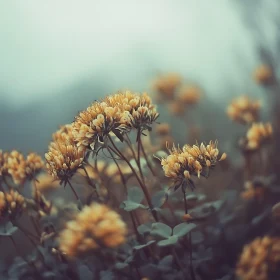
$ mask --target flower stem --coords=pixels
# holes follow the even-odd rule
[[[129,161],[121,152],[116,146],[110,136],[109,135],[109,139],[112,145],[113,145],[113,149],[111,146],[111,150],[112,150],[124,160],[128,165],[135,176],[141,187],[147,201],[148,205],[155,220],[156,221],[158,221],[157,215],[155,211],[153,211],[153,207],[149,193],[147,188],[143,182],[142,182],[137,173]]]

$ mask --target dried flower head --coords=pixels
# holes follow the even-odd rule
[[[107,206],[95,203],[93,203],[89,206],[85,206],[82,210],[76,217],[74,220],[67,222],[66,227],[60,234],[59,238],[60,248],[68,257],[72,258],[84,253],[101,248],[115,248],[124,243],[127,230],[126,225],[121,219],[119,215],[114,211],[108,208]]]
[[[229,118],[233,120],[242,124],[249,124],[253,122],[258,120],[259,116],[259,110],[261,106],[261,104],[259,100],[256,101],[252,100],[247,96],[240,96],[232,101],[232,103],[228,106],[227,111]]]
[[[170,125],[167,123],[162,123],[158,125],[157,125],[156,129],[156,133],[161,136],[164,136],[169,135],[170,131]]]
[[[164,99],[173,99],[177,88],[178,88],[181,83],[182,79],[179,74],[171,73],[166,75],[158,77],[154,82],[153,87],[153,89],[159,93]]]
[[[187,105],[193,105],[198,103],[201,97],[201,93],[199,88],[195,86],[191,85],[190,85],[181,89],[178,97],[180,101]]]
[[[44,162],[41,157],[37,154],[32,152],[33,153],[28,154],[26,159],[26,163],[25,172],[28,177],[33,178],[38,172],[42,170],[44,166]]]
[[[25,198],[16,191],[12,190],[8,191],[10,192],[0,192],[0,219],[3,218],[8,217],[12,219],[13,219],[21,215],[24,210],[26,206]]]
[[[268,65],[263,64],[263,65],[258,66],[255,70],[253,74],[253,77],[256,82],[257,83],[263,85],[268,85],[272,83],[273,83],[274,77],[272,68]]]
[[[15,184],[19,185],[24,183],[26,179],[33,179],[36,174],[42,170],[44,163],[40,156],[35,153],[30,153],[25,160],[24,155],[19,152],[15,150],[11,152],[2,153],[2,157],[1,171],[2,175],[11,176]]]
[[[174,146],[169,151],[170,154],[165,158],[161,158],[161,164],[165,173],[165,176],[172,178],[176,182],[182,183],[185,180],[190,180],[191,176],[194,175],[198,177],[201,175],[207,177],[210,168],[213,168],[218,160],[219,151],[217,147],[217,142],[210,141],[208,145],[205,146],[202,142],[201,146],[197,145],[189,146],[191,145],[186,145],[181,149]],[[224,152],[219,160],[223,160],[226,158],[226,154]]]
[[[62,182],[68,182],[70,178],[74,175],[77,170],[81,166],[84,159],[84,155],[85,153],[83,149],[78,147],[75,143],[73,137],[73,131],[72,126],[68,125],[65,127],[63,127],[53,135],[54,141],[50,143],[48,153],[45,154],[45,158],[47,162],[46,166],[49,173],[51,175],[56,179],[58,179]]]
[[[128,132],[133,128],[139,129],[141,131],[146,129],[150,129],[150,125],[156,120],[159,114],[157,113],[156,108],[152,103],[151,98],[145,93],[141,94],[134,93],[130,91],[125,91],[114,94],[107,97],[101,102],[96,102],[78,115],[73,125],[73,134],[78,147],[82,147],[86,148],[95,149],[96,144],[105,142],[107,137],[112,133],[121,138],[123,133]]]
[[[45,198],[40,191],[36,188],[33,189],[33,194],[32,194],[34,202],[33,207],[39,217],[43,217],[50,214],[52,209],[52,203]]]
[[[274,237],[264,236],[266,237],[256,239],[249,244],[245,246],[242,253],[236,269],[236,275],[242,279],[247,280],[268,280],[270,273],[274,271],[279,265],[280,259],[280,237]]]
[[[255,123],[254,122],[247,132],[245,142],[245,150],[246,150],[252,151],[260,149],[260,147],[272,138],[273,131],[272,126],[270,123],[262,124],[264,123]]]

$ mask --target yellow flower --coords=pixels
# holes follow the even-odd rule
[[[0,175],[5,176],[3,175],[11,176],[11,177],[16,185],[19,185],[24,183],[26,179],[32,179],[38,172],[42,170],[44,163],[40,156],[35,153],[28,154],[26,160],[23,155],[19,151],[13,150],[14,151],[3,153],[1,150],[0,155]]]
[[[0,219],[2,218],[9,217],[13,219],[21,215],[25,208],[26,207],[26,203],[24,197],[17,192],[18,191],[11,190],[8,192],[4,192],[0,191]]]
[[[77,147],[74,141],[73,136],[73,130],[71,126],[67,125],[67,128],[63,127],[53,135],[54,141],[50,143],[48,153],[45,154],[45,158],[47,162],[46,166],[49,173],[51,175],[56,179],[63,181],[61,182],[66,182],[74,175],[78,168],[80,168],[84,159],[85,151],[81,148]]]
[[[134,93],[130,91],[124,91],[108,96],[101,102],[96,101],[84,111],[77,116],[73,125],[73,134],[78,147],[82,147],[86,148],[95,149],[96,144],[105,142],[107,137],[112,133],[119,137],[133,128],[139,129],[142,131],[150,128],[149,126],[156,120],[159,114],[157,113],[156,108],[152,103],[151,98],[145,93],[141,94]]]
[[[193,105],[198,103],[201,97],[201,93],[199,88],[198,87],[191,85],[189,85],[181,89],[178,97],[180,102],[181,102],[187,105]]]
[[[232,103],[228,106],[227,111],[229,118],[233,120],[242,124],[249,124],[257,120],[258,120],[259,114],[259,110],[261,106],[261,105],[260,101],[256,101],[252,100],[247,96],[240,96],[232,101]]]
[[[163,123],[159,124],[156,128],[156,133],[161,136],[169,135],[170,131],[170,127],[168,123]]]
[[[273,131],[272,126],[270,123],[262,124],[264,123],[253,123],[251,127],[247,132],[245,142],[246,142],[245,147],[248,150],[253,151],[258,149],[266,142],[272,138]]]
[[[105,248],[115,248],[124,243],[126,239],[125,237],[127,232],[126,224],[121,219],[119,215],[114,211],[108,208],[107,206],[96,203],[93,203],[89,206],[85,206],[75,219],[67,222],[66,227],[60,234],[59,237],[60,250],[66,254],[70,259],[93,250]]]
[[[190,146],[186,145],[181,149],[174,146],[169,151],[170,155],[165,158],[161,158],[161,164],[165,173],[165,176],[172,178],[175,181],[182,181],[185,179],[189,180],[192,175],[200,177],[200,175],[207,176],[207,171],[210,167],[214,167],[218,159],[219,151],[217,148],[217,142],[210,141],[208,145],[204,146],[203,142],[200,146],[196,145]],[[226,154],[224,152],[219,160],[223,160],[226,158]]]
[[[274,77],[272,68],[268,65],[263,64],[263,65],[258,66],[255,70],[253,74],[253,77],[256,82],[257,83],[263,85],[268,85],[272,83],[273,83]]]
[[[270,279],[269,274],[275,270],[279,266],[280,258],[280,237],[272,237],[266,236],[262,238],[257,238],[252,242],[244,247],[236,269],[236,274],[240,279],[245,280],[266,280]]]
[[[182,77],[181,79],[180,75],[173,73],[172,73],[158,77],[154,82],[153,85],[153,89],[159,93],[164,99],[173,99],[175,94],[176,90],[181,83]]]

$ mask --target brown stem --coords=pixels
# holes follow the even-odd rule
[[[150,161],[149,161],[146,153],[142,142],[141,135],[140,136],[139,140],[142,152],[146,161],[147,165],[148,166],[150,170],[154,177],[155,175],[156,177],[156,174],[151,165]]]
[[[128,191],[128,188],[126,182],[126,181],[119,165],[117,161],[112,153],[112,151],[115,151],[109,146],[108,145],[108,150],[112,158],[118,169],[119,173],[121,177],[122,183],[124,187],[125,192],[127,195]]]
[[[100,197],[98,193],[96,185],[93,183],[92,182],[92,181],[85,167],[84,166],[80,167],[83,169],[86,175],[86,178],[88,183],[93,189],[95,193],[98,200],[100,200]]]
[[[127,163],[133,173],[140,185],[147,201],[148,205],[151,210],[151,212],[156,222],[157,221],[158,221],[157,215],[155,211],[153,211],[153,207],[149,193],[147,188],[143,182],[142,182],[137,173],[129,161],[119,150],[116,146],[114,142],[113,141],[109,135],[109,139],[114,148],[114,150],[112,149],[118,155]]]
[[[70,182],[70,180],[67,181],[67,182],[71,189],[77,201],[78,200],[79,201],[80,200],[75,190]]]
[[[186,193],[184,187],[182,187],[183,197],[184,195],[184,200],[185,214],[188,214],[188,210],[186,197]]]

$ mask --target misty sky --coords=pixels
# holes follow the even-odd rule
[[[85,1],[51,0],[45,1],[27,0],[25,1],[1,1],[0,6],[0,101],[10,102],[15,106],[20,106],[45,95],[54,97],[62,90],[84,79],[103,79],[114,90],[121,88],[129,88],[141,85],[144,89],[147,84],[157,73],[167,71],[178,71],[188,78],[200,82],[213,94],[220,94],[225,82],[229,81],[241,90],[258,61],[255,45],[249,30],[244,24],[241,14],[234,1],[226,0],[148,0],[110,0],[93,0]],[[266,38],[268,45],[273,43],[276,31],[270,24],[266,11],[273,8],[274,1],[255,1],[264,4],[260,5],[259,25],[267,29]]]

